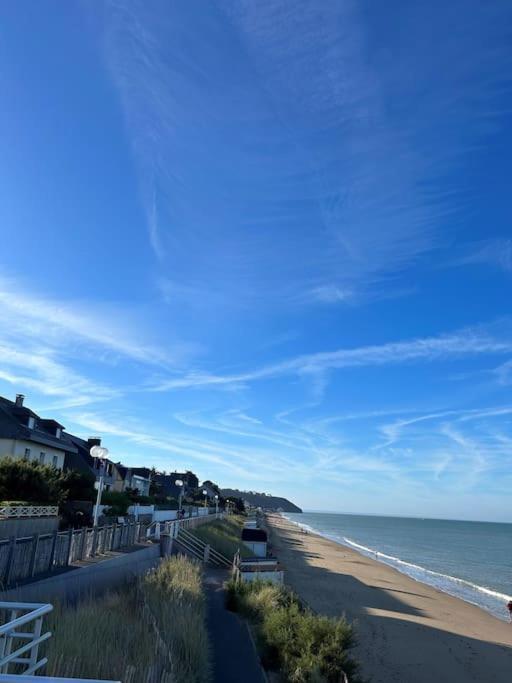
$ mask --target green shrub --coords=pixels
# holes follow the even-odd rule
[[[110,491],[103,491],[101,499],[101,503],[110,507],[104,511],[104,514],[108,516],[126,516],[128,509],[132,502],[128,494],[124,492]]]
[[[93,501],[95,497],[94,480],[93,476],[74,471],[61,471],[50,465],[44,465],[34,461],[21,460],[10,458],[0,458],[0,499],[8,498],[12,501],[41,504],[51,504],[56,505],[67,500],[74,500]]]
[[[269,669],[278,670],[286,683],[339,683],[343,671],[353,683],[357,681],[357,666],[348,653],[354,642],[352,628],[345,620],[316,615],[310,610],[304,609],[297,598],[287,588],[272,583],[256,581],[247,583],[231,581],[226,586],[226,602],[228,607],[249,618],[255,625],[258,644],[264,666]]]
[[[0,499],[21,500],[43,504],[58,504],[62,498],[62,491],[59,485],[60,471],[48,465],[43,465],[34,461],[20,460],[6,457],[0,459]]]

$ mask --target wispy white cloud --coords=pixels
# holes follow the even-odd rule
[[[406,59],[368,59],[368,36],[372,34],[370,19],[353,0],[327,4],[319,14],[316,1],[302,3],[300,14],[286,2],[255,3],[226,0],[202,8],[200,15],[181,5],[118,0],[107,3],[105,44],[107,62],[125,114],[127,131],[139,174],[150,244],[168,281],[163,295],[201,301],[214,283],[223,305],[261,300],[268,306],[297,303],[297,292],[307,293],[301,299],[326,305],[364,300],[361,291],[388,288],[390,276],[401,273],[446,239],[446,218],[465,212],[464,188],[447,173],[485,134],[480,118],[499,120],[499,112],[489,112],[489,102],[509,73],[509,58],[500,13],[476,5],[467,13],[461,1],[449,6],[436,26],[436,56],[424,42],[423,22],[399,16],[401,29],[386,36],[391,46],[382,48],[387,55],[396,43]],[[449,29],[457,15],[457,41]]]
[[[348,349],[304,355],[249,371],[224,375],[194,372],[184,376],[162,381],[154,390],[163,391],[170,389],[197,387],[212,387],[230,384],[239,384],[281,376],[295,374],[307,376],[314,376],[326,371],[351,367],[376,366],[405,363],[416,361],[429,361],[483,354],[491,355],[512,352],[512,339],[504,338],[496,338],[482,331],[465,330],[454,334]]]
[[[457,249],[455,257],[449,260],[445,265],[452,266],[465,266],[478,265],[491,266],[502,270],[507,273],[512,272],[512,240],[495,238],[468,244],[462,246]]]
[[[15,337],[19,340],[37,340],[42,344],[57,347],[69,347],[70,343],[79,343],[86,344],[102,351],[145,363],[170,364],[172,359],[161,349],[152,345],[139,335],[124,322],[120,320],[113,304],[108,314],[95,312],[81,302],[67,302],[44,297],[24,290],[21,283],[8,278],[0,278],[0,313],[3,322],[1,334]]]
[[[28,352],[15,350],[0,343],[0,379],[12,384],[16,391],[22,389],[35,391],[45,396],[54,398],[53,408],[62,408],[83,405],[95,402],[111,399],[120,395],[121,389],[114,389],[97,382],[92,381],[54,359],[48,353],[32,350]]]

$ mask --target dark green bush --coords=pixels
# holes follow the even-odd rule
[[[33,461],[19,460],[5,457],[0,459],[0,499],[21,500],[31,503],[36,502],[40,504],[58,504],[62,499],[63,493],[59,485],[60,471],[48,465],[43,465]]]

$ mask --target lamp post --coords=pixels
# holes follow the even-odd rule
[[[219,497],[217,493],[215,496],[215,503],[216,511],[216,515],[218,515]]]
[[[178,503],[178,509],[179,515],[179,517],[182,509],[182,501],[184,482],[179,479],[175,481],[175,485],[179,487],[180,491],[179,490]]]
[[[100,506],[104,482],[105,465],[105,461],[109,453],[108,449],[97,445],[95,445],[90,450],[90,455],[99,462],[99,467],[100,475],[97,484],[97,498],[94,513],[93,524],[94,528],[98,525],[99,507]]]
[[[202,492],[205,497],[204,502],[204,506],[206,509],[207,505],[207,497],[208,493],[206,489],[202,489],[204,490]]]

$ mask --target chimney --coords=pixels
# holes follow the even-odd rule
[[[16,394],[15,405],[19,408],[23,407],[23,404],[25,396],[22,394]]]
[[[87,440],[88,447],[89,451],[93,446],[101,446],[101,437],[89,437]]]

